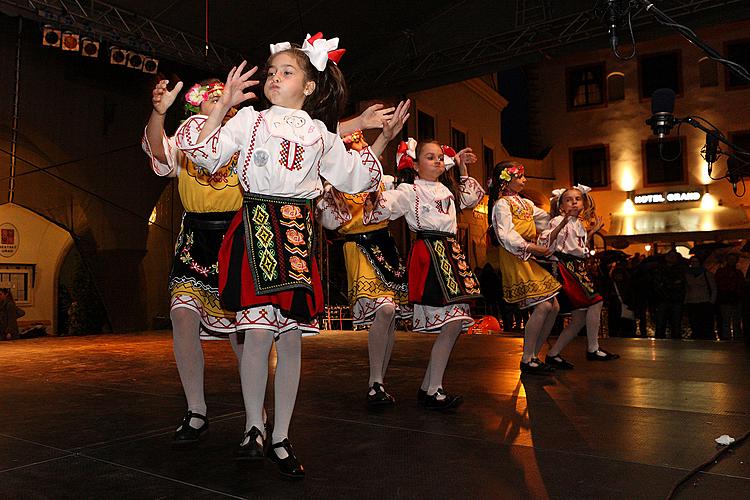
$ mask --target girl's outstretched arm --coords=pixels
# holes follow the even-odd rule
[[[408,99],[405,101],[401,101],[396,108],[392,116],[383,126],[383,131],[374,142],[371,149],[376,156],[380,156],[389,142],[398,136],[409,116],[410,100]]]
[[[341,138],[357,130],[382,129],[388,121],[392,119],[395,107],[390,107],[386,108],[384,104],[377,103],[370,106],[358,116],[349,120],[340,122],[338,132]]]
[[[222,125],[225,116],[232,107],[235,107],[247,100],[257,97],[253,92],[245,93],[246,89],[259,83],[258,80],[248,80],[258,69],[256,66],[243,73],[243,71],[248,62],[244,61],[237,67],[233,67],[228,74],[222,95],[206,121],[196,141],[198,143],[202,142],[213,133],[216,129]]]
[[[178,157],[181,153],[171,145],[165,134],[164,125],[166,112],[176,99],[184,84],[179,81],[172,90],[168,90],[168,80],[160,80],[152,92],[152,104],[153,108],[148,122],[145,129],[142,144],[143,149],[151,160],[151,167],[158,176],[175,176]]]

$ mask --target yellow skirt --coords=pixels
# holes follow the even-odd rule
[[[497,250],[497,263],[502,275],[503,290],[504,300],[509,303],[517,303],[521,309],[527,308],[554,297],[561,289],[560,283],[536,262],[532,260],[523,261],[500,246],[494,247],[488,251]]]
[[[408,305],[408,293],[394,290],[387,286],[380,278],[371,264],[355,242],[346,242],[343,247],[348,280],[348,296],[350,304],[353,305],[360,299],[376,299],[385,297],[393,299],[394,304],[399,305]]]

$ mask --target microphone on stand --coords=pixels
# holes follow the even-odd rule
[[[618,15],[617,10],[616,0],[607,0],[607,10],[608,30],[608,34],[610,38],[610,46],[614,52],[616,50],[618,45],[617,26],[617,19]]]
[[[660,142],[669,134],[671,130],[677,123],[673,113],[676,94],[672,89],[662,88],[655,91],[652,96],[651,108],[652,116],[645,123],[650,125],[654,135],[657,136]]]
[[[704,147],[704,151],[705,159],[708,165],[708,173],[710,177],[712,170],[712,165],[717,161],[718,157],[718,150],[719,140],[714,134],[708,133],[706,135],[706,143]]]
[[[736,196],[737,193],[737,185],[741,178],[741,169],[740,162],[734,157],[730,156],[727,161],[727,175],[728,179],[732,186],[733,191]]]

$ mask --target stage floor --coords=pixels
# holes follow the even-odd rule
[[[637,339],[607,339],[602,346],[623,356],[619,361],[586,362],[584,338],[577,338],[565,353],[576,369],[549,377],[519,377],[520,339],[494,336],[464,336],[458,342],[444,379],[447,391],[463,394],[466,402],[453,414],[434,413],[417,406],[415,396],[424,372],[433,337],[399,332],[385,386],[398,400],[395,408],[375,414],[364,406],[368,374],[367,340],[365,332],[327,332],[303,341],[302,382],[289,436],[308,474],[304,482],[282,481],[273,463],[263,461],[253,468],[235,463],[231,455],[244,430],[244,413],[235,358],[227,342],[204,342],[210,434],[195,450],[173,451],[170,439],[184,412],[185,405],[171,349],[171,332],[156,332],[0,342],[0,498],[138,499],[143,498],[534,498],[609,499],[664,498],[676,482],[716,452],[715,438],[725,433],[737,438],[750,430],[750,362],[745,344]],[[750,444],[744,443],[683,486],[676,498],[750,498]]]

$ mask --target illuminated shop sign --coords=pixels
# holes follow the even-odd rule
[[[678,191],[676,192],[668,192],[652,193],[633,195],[633,203],[637,205],[666,203],[687,202],[699,201],[702,196],[702,191]]]

